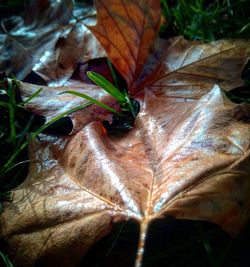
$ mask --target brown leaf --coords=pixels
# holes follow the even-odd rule
[[[135,1],[129,0],[124,1],[110,0],[106,1],[100,0],[95,1],[97,12],[97,25],[89,28],[93,33],[102,45],[111,61],[127,82],[128,87],[130,91],[133,91],[135,81],[140,77],[142,69],[148,58],[148,55],[154,44],[157,36],[160,24],[160,1],[146,0]]]
[[[88,103],[88,101],[82,98],[73,95],[67,94],[59,94],[69,90],[85,94],[110,106],[116,109],[120,108],[113,98],[108,95],[105,91],[94,85],[88,84],[84,84],[81,82],[74,82],[74,87],[73,85],[62,87],[53,87],[43,86],[41,92],[34,98],[26,104],[26,108],[33,112],[33,113],[37,115],[46,117],[47,122],[55,118],[63,113],[72,109],[78,106],[83,105]],[[73,122],[74,127],[73,132],[77,132],[90,122],[107,120],[112,121],[112,115],[105,110],[95,105],[91,105],[70,115]],[[37,91],[42,87],[37,85],[22,82],[20,85],[20,89],[22,96],[23,100],[25,101],[33,95]]]
[[[143,91],[145,87],[159,96],[162,95],[175,98],[198,99],[212,89],[214,84],[218,84],[221,88],[227,91],[245,84],[241,78],[241,73],[250,56],[250,50],[249,41],[237,40],[222,40],[209,43],[204,43],[192,41],[188,41],[181,37],[178,37],[167,40],[169,42],[161,44],[161,49],[166,50],[166,55],[162,60],[162,67],[156,71],[149,68],[150,63],[144,67],[142,76],[147,76],[144,80],[139,78],[135,83],[137,86],[132,95],[133,96],[140,95],[141,90]],[[103,94],[100,89],[93,90],[94,86],[81,82],[72,80],[68,80],[65,87],[55,87],[53,90],[44,86],[47,98],[50,95],[51,100],[47,99],[45,101],[54,101],[58,94],[64,90],[70,90],[72,87],[80,89],[85,87],[84,92],[100,100]],[[38,112],[40,108],[47,112],[56,116],[62,113],[59,106],[65,106],[64,102],[59,103],[65,96],[58,99],[58,103],[53,108],[45,105],[44,104],[45,93],[42,93],[41,97],[32,99],[32,105],[34,105]],[[23,83],[22,93],[28,97],[41,87]],[[77,99],[77,97],[71,97],[73,103],[68,105],[74,105],[73,99]],[[82,101],[78,100],[75,106]],[[148,56],[152,59],[152,55]],[[55,108],[57,111],[55,114]]]
[[[51,86],[61,86],[65,84],[72,74],[78,63],[86,62],[91,59],[104,56],[105,52],[91,32],[87,28],[84,24],[91,25],[96,22],[95,11],[93,7],[89,5],[73,5],[71,0],[51,4],[49,1],[30,1],[29,5],[25,13],[25,20],[19,17],[13,17],[1,20],[3,32],[0,31],[0,46],[1,50],[0,63],[0,69],[5,71],[7,74],[12,73],[19,79],[23,80],[32,70],[38,74]],[[71,18],[73,14],[76,18]]]
[[[181,37],[177,37],[169,40],[167,45],[165,47],[167,55],[164,59],[163,66],[158,74],[154,73],[154,77],[148,83],[152,85],[150,90],[155,90],[159,93],[161,92],[170,96],[174,95],[176,98],[180,93],[180,96],[189,98],[192,94],[192,98],[198,98],[213,88],[214,84],[218,84],[223,89],[227,91],[245,84],[241,78],[241,74],[245,65],[248,61],[250,57],[250,50],[249,41],[239,40],[221,40],[210,43],[205,43],[194,41],[188,41]]]
[[[26,13],[26,22],[20,17],[13,16],[1,21],[0,42],[1,53],[0,60],[0,69],[5,71],[7,74],[12,73],[19,79],[25,78],[30,72],[35,63],[42,57],[45,51],[51,49],[60,35],[65,30],[63,26],[68,23],[71,17],[73,8],[73,4],[71,0],[54,2],[53,4],[48,1],[30,1],[30,5]]]
[[[113,223],[130,218],[137,220],[145,231],[149,222],[164,215],[173,215],[177,218],[207,220],[220,224],[224,229],[232,234],[237,234],[249,219],[250,203],[249,199],[250,189],[249,185],[250,159],[250,109],[248,105],[237,105],[228,101],[217,85],[213,90],[198,101],[188,102],[184,99],[153,95],[149,90],[139,99],[142,109],[137,118],[135,128],[122,137],[108,136],[100,123],[94,122],[86,126],[75,135],[62,138],[43,135],[31,145],[31,164],[28,178],[14,191],[14,202],[6,207],[1,219],[2,235],[6,236],[16,262],[21,266],[24,260],[27,267],[36,261],[48,266],[58,265],[73,266],[78,262],[89,247],[111,229]],[[35,245],[37,250],[31,250]]]
[[[39,62],[34,66],[33,70],[43,78],[51,86],[60,86],[65,85],[68,80],[69,79],[79,63],[83,63],[87,62],[91,59],[105,56],[105,52],[96,39],[93,35],[83,23],[92,23],[96,21],[95,17],[92,15],[93,11],[89,10],[90,14],[85,14],[85,16],[91,16],[84,18],[79,22],[72,26],[71,31],[66,31],[65,34],[60,37],[54,47],[47,51],[47,58],[41,58]]]

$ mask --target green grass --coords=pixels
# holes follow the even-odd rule
[[[214,1],[196,0],[181,0],[177,1],[161,0],[162,8],[162,13],[166,20],[166,24],[161,27],[161,34],[166,36],[173,35],[182,35],[189,39],[208,41],[225,38],[250,38],[250,25],[249,16],[250,18],[249,4],[249,0],[218,0]]]
[[[18,181],[20,182],[23,180],[23,175],[25,167],[27,167],[27,153],[20,154],[20,157],[14,157],[12,161],[7,164],[10,158],[19,150],[19,146],[25,141],[25,134],[29,127],[32,116],[30,117],[30,121],[28,118],[24,118],[24,115],[21,104],[19,107],[19,100],[17,100],[17,94],[18,82],[14,80],[10,79],[6,79],[0,83],[0,112],[1,116],[0,127],[0,142],[1,146],[0,155],[1,160],[0,163],[0,212],[3,210],[2,201],[11,201],[11,197],[10,190],[17,185]],[[6,266],[12,266],[11,262],[9,261],[8,256],[0,251],[0,258]],[[23,128],[20,122],[22,121],[26,121],[27,125]],[[13,169],[16,172],[12,172]],[[21,181],[19,179],[21,176]]]
[[[2,260],[6,267],[14,267],[9,259],[7,255],[6,255],[0,251],[0,258],[2,258]]]
[[[1,114],[0,131],[0,136],[1,148],[0,155],[1,159],[0,168],[0,200],[2,197],[6,198],[6,193],[16,185],[17,178],[22,171],[25,164],[27,160],[27,156],[25,154],[19,155],[22,157],[14,157],[10,163],[9,159],[15,154],[19,154],[18,152],[22,143],[25,142],[25,136],[29,129],[33,119],[33,116],[28,114],[24,109],[20,99],[17,94],[17,90],[19,86],[17,81],[14,79],[6,79],[0,83],[0,88],[1,92],[0,99],[0,110]],[[15,170],[16,172],[13,177],[13,172],[10,170]],[[18,168],[14,168],[18,165]]]
[[[0,140],[2,147],[1,151],[0,178],[0,197],[21,182],[17,177],[21,175],[20,170],[20,165],[27,162],[28,160],[22,152],[27,148],[28,144],[42,132],[54,123],[66,116],[76,111],[85,107],[91,103],[85,103],[67,111],[45,123],[41,118],[37,121],[35,116],[26,110],[25,105],[34,98],[41,92],[42,88],[38,90],[29,98],[25,101],[20,101],[22,100],[16,96],[19,88],[19,81],[8,78],[0,83],[2,100],[0,102],[0,110],[2,115],[2,119],[0,123]],[[12,170],[18,167],[19,172],[13,177]]]

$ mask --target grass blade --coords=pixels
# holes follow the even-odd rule
[[[6,103],[2,101],[0,101],[0,106],[4,107],[5,108],[9,108],[9,105]]]
[[[118,87],[119,89],[118,82],[114,69],[110,60],[108,58],[107,61],[109,68],[111,72],[112,77],[114,81],[114,83],[117,89]]]
[[[0,175],[1,175],[9,171],[12,167],[12,163],[21,151],[33,140],[44,130],[56,121],[62,118],[87,106],[91,104],[91,103],[88,102],[88,103],[81,105],[78,106],[63,113],[46,123],[37,130],[31,134],[29,138],[23,143],[20,146],[12,155],[0,171]]]
[[[97,105],[113,113],[119,114],[119,112],[118,112],[112,108],[105,104],[85,94],[73,91],[65,91],[59,94],[66,94],[64,93],[75,95],[85,99],[91,102],[92,103]]]
[[[124,95],[114,86],[102,76],[100,74],[90,71],[88,71],[87,74],[88,77],[94,82],[101,87],[112,96],[119,102],[126,102],[126,99]]]
[[[12,263],[10,261],[7,255],[3,254],[0,250],[0,255],[6,267],[14,267]]]
[[[41,88],[39,89],[26,100],[21,103],[22,107],[23,106],[29,102],[39,94],[43,89],[44,88]]]
[[[7,80],[8,86],[8,91],[7,91],[9,98],[9,116],[10,134],[10,141],[14,146],[16,139],[16,135],[15,118],[15,112],[16,108],[15,95],[15,90],[13,86],[12,80],[8,78]]]

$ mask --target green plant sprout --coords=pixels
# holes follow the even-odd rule
[[[133,105],[126,91],[124,89],[124,92],[122,94],[119,89],[114,86],[102,76],[99,74],[94,72],[88,71],[87,74],[88,77],[94,82],[101,87],[112,96],[117,100],[120,105],[121,109],[121,111],[126,112],[131,112],[131,113],[135,119],[136,116],[136,113],[134,109]]]
[[[135,118],[138,112],[136,111],[134,106],[128,94],[124,89],[123,93],[111,83],[98,73],[91,71],[87,71],[87,75],[93,82],[99,86],[114,98],[116,99],[120,106],[121,110],[121,112],[119,112],[115,110],[109,106],[85,94],[73,91],[68,90],[61,93],[59,94],[64,94],[66,93],[78,96],[83,98],[89,101],[93,104],[95,104],[117,115],[122,117],[131,116],[131,114],[133,118]]]

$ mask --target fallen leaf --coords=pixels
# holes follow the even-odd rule
[[[89,27],[89,28],[103,46],[110,60],[127,82],[128,87],[131,91],[135,87],[134,83],[140,77],[142,69],[148,58],[148,54],[153,47],[160,27],[160,2],[151,0],[127,1],[116,1],[118,0],[105,1],[99,0],[95,2],[97,13],[97,25]]]
[[[77,67],[78,64],[83,64],[94,58],[105,57],[106,55],[103,49],[99,43],[93,35],[85,25],[86,24],[92,24],[96,22],[95,14],[93,8],[91,10],[87,5],[83,11],[86,9],[86,11],[82,19],[78,19],[78,21],[72,23],[71,29],[60,36],[55,44],[56,45],[46,52],[47,56],[40,59],[32,69],[45,80],[49,86],[60,86],[65,85],[70,78]]]
[[[165,47],[167,55],[164,59],[163,65],[160,71],[155,75],[151,89],[164,92],[171,96],[172,92],[175,96],[179,90],[181,97],[185,96],[188,98],[190,93],[194,98],[194,93],[196,94],[195,98],[198,98],[211,89],[216,83],[224,90],[228,91],[234,88],[244,85],[241,74],[250,57],[250,50],[249,41],[239,40],[220,40],[209,43],[205,43],[194,41],[188,41],[181,37],[177,37],[169,40],[169,44]]]
[[[73,135],[62,137],[41,134],[30,146],[30,155],[31,163],[28,177],[13,193],[14,202],[5,205],[5,209],[1,217],[1,235],[5,240],[11,258],[17,266],[76,266],[91,246],[110,231],[115,223],[130,219],[137,221],[140,225],[141,231],[136,263],[137,267],[141,265],[144,244],[149,223],[168,214],[180,218],[210,221],[220,225],[223,229],[233,235],[237,234],[250,219],[250,185],[249,181],[250,165],[250,107],[246,104],[237,105],[229,101],[218,84],[225,90],[242,83],[240,74],[250,54],[248,41],[220,41],[210,44],[186,41],[179,37],[162,44],[166,53],[156,68],[151,68],[157,54],[152,39],[148,43],[143,39],[138,50],[138,36],[135,31],[134,23],[138,23],[141,33],[145,32],[144,25],[157,28],[157,12],[158,1],[137,1],[134,14],[131,10],[132,0],[122,1],[105,1],[97,0],[98,24],[91,30],[100,35],[100,27],[108,27],[104,32],[113,43],[114,37],[118,38],[121,52],[126,54],[117,62],[117,49],[104,47],[111,60],[121,74],[126,78],[130,94],[140,102],[141,110],[136,119],[134,128],[121,136],[108,135],[102,124],[95,119],[88,121],[84,115],[85,110],[74,113],[71,118],[77,125]],[[35,111],[49,117],[62,113],[67,101],[70,108],[77,99],[72,96],[61,96],[57,99],[56,94],[65,88],[52,88],[46,87],[40,98],[34,98],[31,107]],[[133,41],[127,45],[131,48],[132,53],[125,51],[126,40],[117,33],[115,37],[108,32],[111,23],[117,30],[126,25]],[[73,90],[83,90],[97,96],[101,102],[106,96],[101,94],[95,86],[76,88]],[[23,82],[22,86],[23,94],[31,95],[35,88]],[[142,57],[139,64],[128,58],[141,53]],[[131,71],[125,67],[124,58],[132,67]],[[131,23],[126,10],[135,17]],[[153,40],[156,36],[147,28]],[[99,41],[106,46],[106,38]],[[152,47],[152,54],[146,55]],[[51,101],[47,98],[51,91]],[[141,24],[143,20],[148,23]]]
[[[53,85],[53,82],[58,86],[62,85],[73,72],[75,67],[78,62],[86,61],[92,58],[103,55],[103,51],[99,44],[83,23],[92,24],[95,22],[95,13],[93,8],[88,5],[73,5],[71,0],[61,1],[53,3],[49,1],[30,1],[25,14],[25,19],[15,16],[1,20],[0,39],[0,47],[1,51],[0,64],[0,69],[5,71],[7,74],[11,73],[15,75],[18,79],[22,80],[30,73],[32,69],[40,74],[45,80]],[[73,19],[72,14],[75,16]]]
[[[139,99],[142,109],[137,118],[135,128],[122,137],[108,136],[101,124],[97,122],[89,124],[76,134],[68,137],[57,137],[42,135],[32,145],[30,149],[31,164],[28,178],[14,191],[14,203],[7,206],[1,218],[1,231],[9,243],[10,252],[16,264],[30,266],[35,262],[50,266],[75,266],[92,244],[98,240],[111,229],[114,223],[131,218],[139,222],[143,230],[142,239],[150,221],[165,215],[172,215],[178,218],[208,220],[216,223],[232,234],[236,234],[249,220],[250,203],[249,199],[250,145],[250,109],[248,105],[235,105],[228,100],[217,86],[198,101],[187,102],[183,99],[158,96],[147,90],[144,95]],[[138,253],[138,267],[141,259]],[[36,250],[32,249],[36,245]]]
[[[139,81],[138,86],[131,95],[135,97],[146,88],[155,94],[176,98],[185,99],[187,101],[197,99],[207,93],[213,88],[214,84],[218,84],[223,90],[227,91],[245,84],[241,78],[241,73],[250,56],[250,50],[249,41],[237,40],[222,40],[210,43],[203,43],[195,41],[188,41],[181,37],[177,37],[168,40],[168,42],[164,44],[164,48],[167,52],[166,56],[161,60],[162,66],[156,70],[150,68],[151,64],[150,59],[148,65],[146,64],[143,70],[150,79],[146,77],[146,83]],[[82,87],[82,92],[100,100],[113,105],[110,98],[103,99],[103,92],[95,86],[79,81],[68,79],[64,87],[54,87],[53,90],[49,87],[44,87],[44,92],[34,99],[27,107],[35,113],[46,116],[50,119],[59,115],[65,111],[66,102],[68,103],[68,107],[72,107],[84,102],[76,97],[62,96],[58,98],[58,93],[74,88],[81,91]],[[25,100],[38,90],[41,86],[36,86],[23,82],[21,90]],[[81,127],[85,125],[85,122],[81,125],[80,121],[85,121],[84,117],[85,110],[78,116],[79,112],[73,115],[79,117],[73,121]],[[47,102],[53,103],[50,105],[46,105]],[[150,54],[149,57],[156,56]],[[101,60],[96,62],[100,64]],[[134,90],[129,88],[130,92]],[[57,101],[56,105],[53,101]],[[68,78],[64,71],[65,76]]]
[[[59,94],[69,90],[85,94],[106,104],[118,110],[119,106],[115,100],[103,90],[102,90],[97,86],[89,84],[86,84],[75,82],[75,86],[56,87],[40,86],[32,84],[22,82],[20,85],[20,91],[22,95],[23,100],[25,101],[31,97],[36,92],[42,87],[42,90],[37,96],[27,103],[26,108],[35,114],[40,116],[44,116],[47,122],[55,118],[63,113],[81,105],[87,104],[89,102],[87,100],[70,94]],[[80,130],[86,125],[91,122],[96,121],[101,121],[105,120],[112,121],[112,114],[109,112],[95,105],[91,105],[79,111],[69,115],[73,122],[74,128],[72,133],[78,132]]]
[[[56,41],[63,32],[63,26],[67,25],[72,15],[73,4],[71,0],[69,0],[62,2],[58,2],[53,4],[48,1],[31,1],[27,11],[26,12],[26,21],[20,17],[14,16],[1,20],[0,43],[1,52],[0,63],[0,69],[5,71],[7,74],[12,73],[19,79],[25,78],[29,73],[34,65],[44,53],[48,49],[55,44]],[[33,11],[31,12],[29,8]]]

